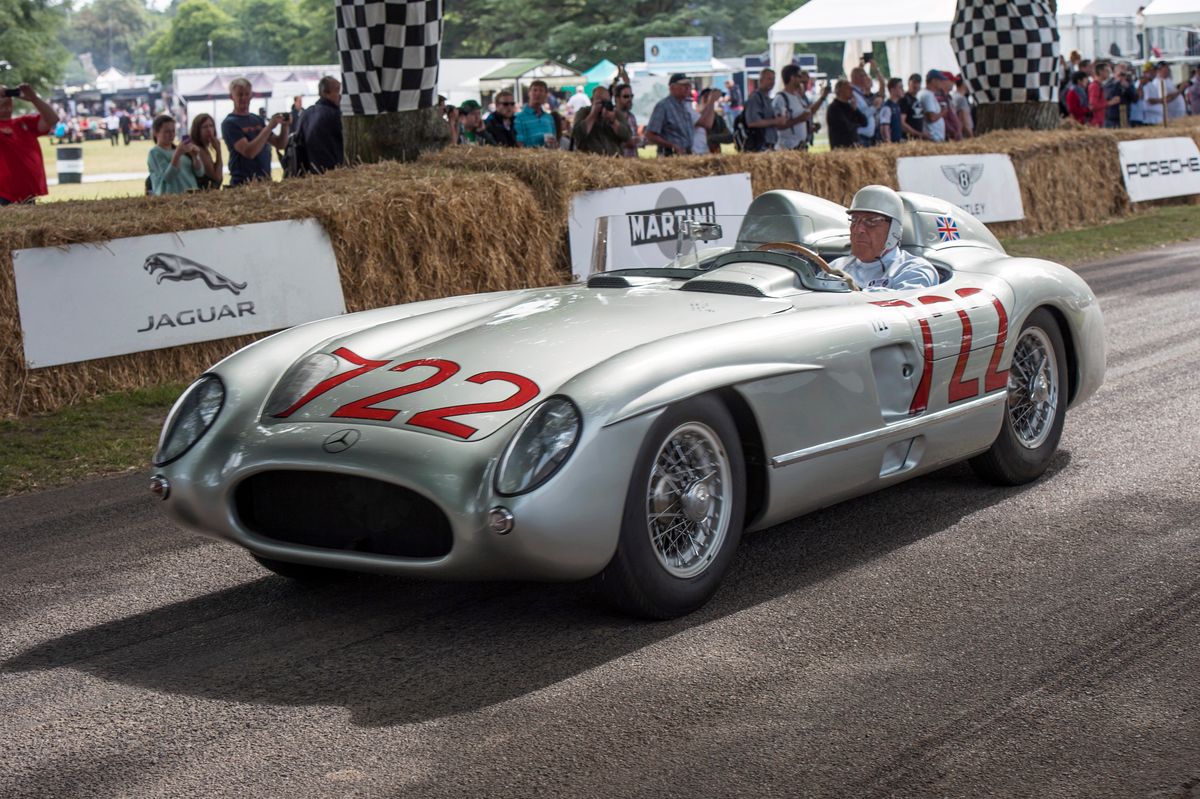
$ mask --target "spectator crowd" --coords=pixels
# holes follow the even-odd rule
[[[866,147],[909,140],[938,142],[960,140],[974,136],[976,110],[970,87],[962,77],[935,69],[903,79],[885,77],[868,53],[845,79],[820,81],[792,63],[779,72],[764,67],[745,100],[736,83],[698,89],[692,79],[681,73],[669,76],[665,95],[642,124],[633,113],[633,85],[621,66],[612,84],[558,97],[543,80],[533,80],[524,99],[505,89],[494,94],[489,110],[473,99],[454,107],[438,97],[438,111],[449,124],[452,144],[564,149],[615,157],[637,157],[642,147],[653,147],[659,158],[718,153],[731,144],[741,151],[806,150],[824,125],[831,149]],[[297,96],[290,111],[270,115],[251,112],[252,85],[243,77],[229,84],[234,110],[219,123],[207,114],[198,114],[176,143],[182,125],[168,113],[149,118],[149,106],[109,107],[103,118],[92,118],[82,106],[74,114],[43,101],[30,86],[0,87],[0,205],[30,202],[47,191],[38,136],[52,135],[60,143],[107,137],[113,146],[146,136],[154,141],[147,158],[147,194],[171,194],[220,188],[227,180],[231,188],[270,178],[273,150],[288,177],[327,171],[344,164],[340,81],[328,75],[318,82],[319,101],[306,110]],[[1200,74],[1193,68],[1187,81],[1176,86],[1167,62],[1137,66],[1128,62],[1090,61],[1073,52],[1061,61],[1060,112],[1081,125],[1112,128],[1157,125],[1200,111]],[[32,104],[36,113],[13,116],[14,98]]]
[[[613,156],[635,156],[643,145],[653,146],[658,157],[719,153],[723,144],[734,144],[741,151],[806,150],[813,144],[815,135],[825,125],[831,148],[863,147],[913,140],[940,142],[974,137],[977,109],[970,85],[962,76],[936,69],[904,78],[886,78],[868,53],[845,79],[820,82],[794,63],[783,67],[779,75],[765,67],[745,101],[733,81],[727,81],[724,90],[712,87],[698,89],[684,73],[669,76],[666,96],[658,102],[642,127],[632,112],[633,91],[622,69],[611,86],[597,86],[588,98],[579,88],[570,96],[555,96],[543,81],[533,81],[523,106],[509,90],[497,93],[489,115],[475,99],[454,108],[439,98],[439,110],[451,126],[453,144],[567,149]],[[1163,120],[1200,113],[1200,78],[1194,68],[1188,81],[1177,88],[1167,63],[1146,64],[1139,70],[1127,62],[1087,61],[1074,52],[1063,60],[1059,97],[1061,114],[1086,125],[1111,128],[1163,124]]]

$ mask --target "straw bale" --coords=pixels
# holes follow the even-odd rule
[[[381,164],[339,171],[317,178],[261,185],[213,193],[171,197],[69,202],[5,209],[0,224],[0,415],[52,410],[102,392],[192,379],[205,368],[255,337],[243,337],[29,371],[24,366],[12,264],[13,249],[104,241],[114,238],[315,216],[329,236],[336,256],[348,311],[459,294],[560,283],[549,248],[518,246],[511,234],[514,218],[539,224],[543,213],[529,187],[507,175],[473,175],[468,189],[462,185],[462,175],[434,167]]]
[[[1145,128],[1116,131],[1075,126],[1052,131],[998,131],[957,143],[904,142],[867,149],[838,150],[820,153],[783,152],[730,154],[668,159],[616,159],[555,151],[457,147],[424,156],[420,164],[474,172],[512,174],[533,189],[549,219],[548,233],[559,239],[558,265],[564,273],[570,270],[566,234],[570,199],[574,193],[636,184],[745,172],[750,174],[754,195],[774,189],[793,189],[848,204],[859,187],[876,182],[897,188],[896,163],[897,157],[981,153],[1009,153],[1022,189],[1025,220],[990,225],[998,236],[1019,236],[1098,224],[1115,216],[1128,215],[1132,210],[1120,177],[1117,142],[1126,139],[1189,135],[1200,143],[1200,120],[1186,119],[1168,128]]]

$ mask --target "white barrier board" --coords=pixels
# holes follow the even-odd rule
[[[570,199],[569,238],[573,273],[578,280],[586,279],[591,270],[591,258],[597,218],[616,215],[629,215],[644,220],[653,217],[666,220],[665,224],[649,224],[650,230],[633,231],[631,247],[637,261],[629,266],[641,266],[648,263],[665,264],[673,256],[675,244],[674,235],[666,235],[675,229],[672,217],[706,219],[721,216],[743,216],[748,209],[752,199],[750,174],[737,174],[630,186],[576,194]],[[710,246],[734,245],[738,231],[737,225],[728,225],[723,239],[706,242]]]
[[[328,238],[316,220],[306,219],[253,224],[120,239],[103,243],[16,250],[13,259],[26,362],[30,369],[280,329],[346,312],[334,254]]]
[[[1003,154],[961,154],[948,156],[906,157],[896,159],[899,189],[933,196],[954,204],[984,223],[1025,219],[1019,183],[1010,156]]]
[[[1131,201],[1135,202],[1200,193],[1200,153],[1194,140],[1188,137],[1170,137],[1118,142],[1119,156],[1124,184]]]

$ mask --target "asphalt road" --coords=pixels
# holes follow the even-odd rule
[[[0,502],[0,797],[685,796],[1200,797],[1200,265],[1195,242],[1080,268],[1101,298],[1109,334],[1108,382],[1091,402],[1069,413],[1062,450],[1047,477],[1022,489],[991,488],[960,466],[747,537],[721,592],[709,606],[684,620],[650,625],[612,616],[579,585],[441,584],[372,577],[306,591],[262,571],[239,550],[178,530],[160,516],[140,474]]]

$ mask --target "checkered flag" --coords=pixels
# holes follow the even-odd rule
[[[1056,20],[1048,0],[1024,0],[1016,2],[998,2],[994,0],[958,0],[955,18],[951,30],[951,42],[963,74],[979,103],[1041,101],[1053,101],[1057,81],[1060,49]]]
[[[342,114],[367,115],[432,107],[435,103],[442,31],[443,0],[336,0],[336,37],[343,74]]]

